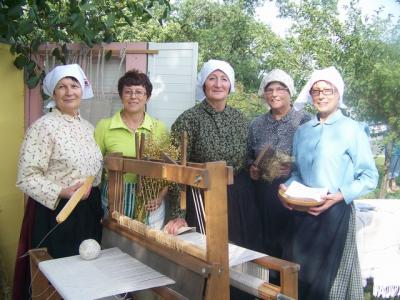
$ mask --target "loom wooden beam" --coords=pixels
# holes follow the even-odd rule
[[[175,182],[179,184],[191,185],[200,188],[209,188],[209,175],[207,170],[193,167],[187,167],[179,165],[155,162],[151,161],[132,159],[134,158],[126,158],[114,156],[106,156],[104,160],[105,162],[105,167],[110,171],[124,172],[139,174],[142,176],[147,176],[155,178],[159,178]]]
[[[258,264],[267,268],[273,270],[279,271],[280,275],[280,283],[281,289],[280,293],[295,299],[298,299],[298,273],[300,269],[300,265],[295,263],[280,259],[275,257],[270,256],[267,256],[254,260],[254,263]]]
[[[149,239],[145,238],[141,235],[133,231],[128,229],[121,226],[114,220],[109,219],[103,222],[103,226],[137,243],[159,255],[164,257],[178,265],[181,265],[190,270],[206,278],[210,273],[215,273],[215,266],[208,264],[202,260],[184,252],[179,252],[173,249],[164,246],[156,241]]]

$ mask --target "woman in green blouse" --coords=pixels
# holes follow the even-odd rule
[[[123,108],[117,112],[110,118],[100,120],[97,125],[95,131],[95,138],[103,155],[110,153],[119,152],[125,156],[132,157],[136,157],[136,152],[134,140],[135,133],[143,133],[147,136],[151,136],[157,140],[168,137],[169,133],[164,123],[152,117],[145,112],[145,107],[151,96],[152,90],[152,85],[147,75],[135,70],[127,71],[119,80],[118,85],[118,91],[122,102]],[[157,199],[148,203],[139,203],[138,199],[135,194],[135,190],[137,178],[135,174],[124,174],[124,214],[145,223],[153,227],[160,229],[164,222],[163,219],[153,223],[149,219],[149,212],[159,208],[164,209],[164,202]],[[102,185],[102,196],[103,208],[107,209],[108,201],[108,182],[106,178]],[[178,214],[177,206],[171,205],[171,215]]]
[[[261,223],[255,204],[254,193],[249,175],[245,170],[246,148],[249,122],[241,112],[226,104],[229,93],[234,92],[234,70],[227,62],[218,60],[210,60],[204,64],[198,78],[196,99],[203,101],[181,114],[173,124],[171,130],[174,136],[179,137],[182,132],[186,131],[188,135],[188,161],[199,163],[224,160],[228,166],[232,166],[234,170],[234,184],[228,187],[228,237],[231,242],[250,249],[259,250],[261,242]],[[189,226],[200,227],[197,219],[193,201],[190,201],[191,194],[189,191],[187,204],[186,219]]]

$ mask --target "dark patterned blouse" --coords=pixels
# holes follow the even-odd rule
[[[279,150],[288,155],[291,155],[292,151],[294,133],[299,126],[311,119],[311,114],[303,111],[297,111],[292,108],[284,117],[279,120],[274,119],[271,112],[262,115],[256,118],[251,122],[248,143],[248,153],[247,164],[251,165],[263,147],[268,144],[272,146],[275,150]]]
[[[227,105],[222,113],[217,111],[205,100],[182,113],[173,124],[171,130],[172,135],[177,139],[184,130],[188,135],[188,160],[192,162],[199,162],[199,163],[222,160],[226,161],[227,165],[233,167],[236,175],[245,165],[246,151],[249,123],[246,117],[238,110]]]

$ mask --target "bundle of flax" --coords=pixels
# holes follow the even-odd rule
[[[173,189],[175,184],[162,179],[141,176],[138,184],[136,200],[137,206],[135,210],[135,218],[141,222],[148,223],[149,213],[146,209],[145,205],[151,205],[158,207],[165,198],[169,189]],[[179,149],[172,145],[169,135],[164,135],[155,137],[153,136],[146,137],[145,141],[141,150],[141,159],[161,161],[166,156],[175,161],[179,159]]]
[[[270,145],[265,145],[255,160],[254,164],[261,172],[261,178],[267,181],[270,182],[280,177],[280,169],[282,165],[292,164],[293,158],[282,151],[276,150]]]

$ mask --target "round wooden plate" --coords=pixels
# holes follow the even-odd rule
[[[322,205],[325,202],[318,202],[314,200],[306,199],[294,198],[287,195],[286,195],[284,190],[280,189],[279,188],[278,194],[279,198],[285,202],[289,205],[293,207],[293,209],[300,211],[306,211],[309,209],[308,208]]]

